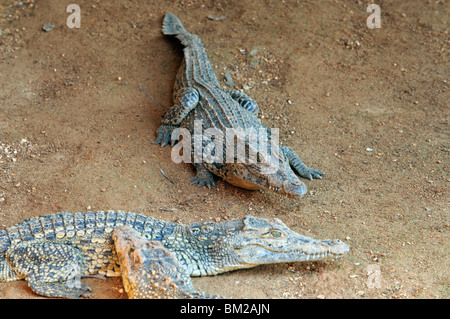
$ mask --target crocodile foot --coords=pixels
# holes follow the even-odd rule
[[[310,180],[317,179],[322,179],[322,176],[326,174],[316,169],[308,167],[303,167],[300,169],[296,169],[298,168],[294,167],[295,171],[302,177]]]
[[[205,186],[209,188],[210,189],[216,186],[217,181],[216,180],[214,176],[210,177],[207,177],[199,176],[199,174],[196,174],[198,175],[190,179],[191,183],[194,184],[199,184],[197,185],[199,188]]]
[[[90,292],[92,291],[90,287],[82,284],[79,281],[71,280],[59,282],[41,282],[39,278],[33,278],[27,277],[28,284],[31,289],[37,294],[49,297],[57,297],[73,299],[86,298],[91,298]]]
[[[284,154],[289,162],[290,165],[297,174],[302,177],[308,179],[312,180],[313,179],[321,179],[324,174],[325,176],[325,173],[313,168],[307,167],[300,158],[294,151],[289,148],[285,146],[280,146],[280,149]]]
[[[45,283],[38,285],[35,281],[34,285],[29,285],[31,289],[39,294],[39,290],[41,289],[43,295],[47,294],[47,296],[52,297],[59,297],[71,299],[88,298],[92,298],[91,294],[92,290],[89,286],[82,284],[77,280],[69,280],[65,282]]]
[[[170,142],[173,146],[174,145],[176,141],[172,139],[172,132],[179,126],[167,125],[162,125],[158,128],[157,133],[157,137],[153,144],[159,144],[163,147],[167,146]]]
[[[202,165],[196,165],[197,171],[197,173],[195,177],[191,178],[192,184],[198,184],[199,189],[201,187],[205,186],[209,188],[210,189],[216,186],[217,181],[215,175],[213,174],[209,171]]]

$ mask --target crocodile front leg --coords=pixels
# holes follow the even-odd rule
[[[206,168],[205,163],[215,163],[215,148],[216,146],[213,140],[209,138],[205,138],[204,136],[200,136],[194,137],[193,148],[191,149],[191,153],[192,163],[196,170],[196,176],[190,179],[192,182],[192,184],[198,184],[197,187],[207,186],[205,187],[211,188],[216,185],[217,179],[215,175],[210,171]],[[196,138],[199,138],[200,140],[195,141]]]
[[[215,175],[208,170],[203,164],[193,164],[196,169],[196,176],[190,179],[192,182],[192,184],[198,184],[197,186],[199,187],[206,186],[209,188],[211,188],[215,186],[217,182]]]
[[[171,141],[171,136],[174,129],[178,127],[192,109],[196,107],[199,101],[199,95],[198,91],[192,88],[188,87],[183,87],[176,93],[175,98],[175,103],[173,107],[164,115],[161,126],[157,129],[157,137],[153,144],[161,144],[162,147],[167,146]]]
[[[245,93],[235,90],[227,90],[233,100],[235,100],[240,106],[248,111],[256,117],[258,116],[259,110],[257,103]]]
[[[292,168],[294,168],[295,172],[299,174],[300,176],[311,180],[314,179],[321,179],[323,175],[325,175],[326,174],[316,169],[307,167],[295,152],[289,148],[285,146],[280,146],[280,149],[284,154],[288,160]]]

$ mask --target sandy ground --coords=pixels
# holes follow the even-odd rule
[[[0,229],[13,225],[25,218],[54,212],[117,209],[135,211],[166,220],[185,223],[231,219],[250,214],[265,218],[278,217],[296,232],[319,238],[340,238],[351,246],[351,252],[342,260],[271,265],[204,278],[194,278],[194,286],[199,290],[232,298],[449,298],[449,94],[448,23],[450,15],[448,1],[377,1],[381,8],[381,29],[369,29],[366,24],[368,1],[230,1],[186,0],[168,1],[0,0]],[[294,149],[308,165],[323,170],[327,175],[320,181],[305,181],[310,192],[302,199],[291,199],[265,191],[245,191],[220,181],[215,189],[197,188],[188,182],[194,171],[188,164],[175,164],[170,159],[170,149],[151,144],[165,110],[149,99],[140,87],[141,82],[161,104],[171,105],[174,78],[182,58],[181,45],[160,33],[164,12],[174,12],[189,30],[201,37],[220,82],[229,72],[237,89],[243,89],[259,103],[262,121],[271,128],[279,128],[282,142]],[[120,278],[103,280],[86,278],[85,283],[93,287],[93,298],[126,298]],[[0,297],[5,298],[37,298],[23,281],[0,284]],[[68,29],[66,7],[75,1],[81,8],[81,28]],[[47,33],[42,28],[47,22],[56,27]],[[160,168],[172,180],[174,185],[160,173]],[[227,17],[214,22],[207,17]]]

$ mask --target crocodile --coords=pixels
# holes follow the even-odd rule
[[[208,222],[186,225],[163,221],[142,214],[120,211],[100,211],[96,212],[74,213],[65,212],[28,218],[11,227],[0,231],[0,282],[25,279],[33,292],[43,296],[73,298],[90,297],[90,288],[80,282],[84,276],[122,276],[120,262],[114,244],[113,232],[124,225],[133,229],[146,240],[160,242],[162,246],[176,256],[177,261],[183,266],[185,276],[209,276],[239,269],[249,268],[264,264],[312,260],[343,257],[349,250],[348,245],[339,240],[319,240],[301,235],[291,230],[281,221],[275,218],[270,220],[249,216],[217,223]],[[153,273],[146,264],[142,268],[150,278]],[[135,285],[135,296],[146,294],[138,290],[143,285]],[[178,278],[171,278],[171,271],[166,271],[172,282],[177,282]],[[131,282],[136,282],[136,277],[128,275]],[[119,250],[126,254],[128,250],[122,246]],[[179,296],[184,295],[180,289]],[[153,278],[156,284],[159,279]],[[186,293],[193,292],[189,288]]]
[[[174,104],[164,115],[154,143],[162,146],[173,145],[172,155],[183,152],[183,162],[192,163],[196,170],[196,174],[191,183],[211,188],[216,185],[218,176],[232,185],[249,190],[265,189],[291,197],[301,197],[307,193],[306,185],[298,178],[319,179],[325,174],[317,169],[307,167],[296,153],[288,147],[279,144],[277,132],[266,127],[258,118],[259,108],[256,102],[242,91],[222,89],[209,61],[204,46],[197,35],[189,33],[175,15],[167,12],[163,21],[162,34],[175,36],[184,46],[184,57],[176,77],[173,92]],[[238,145],[242,145],[242,157],[239,157]],[[190,135],[185,134],[186,130]]]

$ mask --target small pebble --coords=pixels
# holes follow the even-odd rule
[[[223,15],[221,16],[215,17],[210,15],[206,17],[208,18],[208,19],[212,21],[222,21],[226,19],[227,17]]]
[[[56,27],[51,23],[47,23],[45,24],[44,24],[42,28],[43,30],[43,31],[47,32],[51,31]]]
[[[229,86],[233,88],[234,88],[234,83],[231,77],[231,76],[228,71],[226,72],[225,73],[225,83]]]

